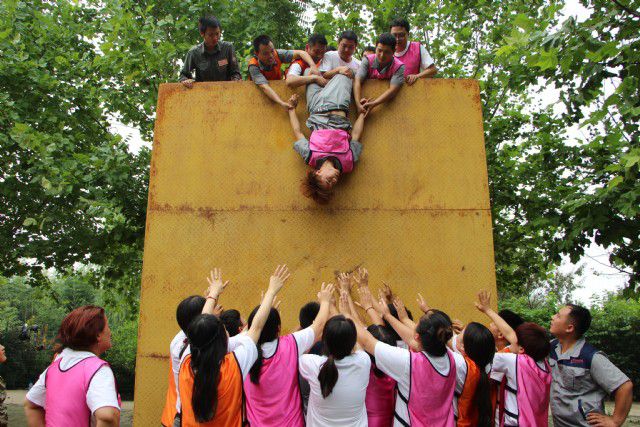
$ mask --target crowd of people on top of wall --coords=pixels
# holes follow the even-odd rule
[[[550,407],[554,426],[621,426],[626,419],[632,403],[632,382],[602,353],[584,340],[591,321],[589,310],[573,304],[563,306],[552,318],[549,331],[507,310],[493,311],[490,292],[480,291],[474,307],[487,317],[488,327],[475,321],[465,325],[441,310],[429,306],[420,293],[417,299],[422,314],[417,320],[387,284],[374,297],[366,268],[337,275],[337,285],[323,283],[314,299],[299,309],[299,328],[293,333],[283,334],[277,295],[290,277],[288,267],[279,265],[271,276],[259,306],[250,311],[245,307],[223,310],[220,298],[229,282],[224,280],[219,269],[212,270],[205,296],[191,295],[177,305],[176,316],[178,332],[167,348],[170,359],[166,400],[159,422],[164,426],[353,426],[548,426]],[[25,411],[30,426],[118,426],[120,401],[113,372],[100,355],[112,346],[108,322],[101,307],[85,306],[74,310],[63,320],[58,337],[61,346],[51,363],[26,396]],[[616,402],[611,415],[605,415],[604,400],[611,394]],[[6,358],[0,348],[0,362]]]
[[[437,69],[425,46],[419,42],[409,40],[410,26],[406,19],[395,19],[389,25],[389,32],[378,36],[375,46],[367,46],[361,59],[357,59],[358,37],[354,31],[345,31],[339,34],[337,50],[329,50],[326,37],[321,34],[311,34],[304,50],[277,49],[268,35],[259,35],[253,41],[253,55],[248,62],[248,78],[256,84],[268,99],[287,110],[295,137],[294,149],[310,167],[301,186],[303,194],[322,204],[328,203],[342,174],[351,172],[362,151],[361,139],[365,119],[370,111],[394,98],[404,84],[413,85],[418,79],[432,77],[437,73]],[[187,53],[179,79],[185,87],[192,88],[195,83],[209,81],[237,81],[242,79],[232,43],[221,41],[221,23],[214,17],[206,17],[199,20],[199,30],[203,41]],[[296,94],[285,101],[269,86],[269,81],[284,79],[290,88],[306,86],[306,98],[309,117],[306,124],[312,133],[308,140],[302,132],[296,112],[298,98]],[[389,88],[376,98],[363,98],[362,86],[367,79],[389,80]],[[353,99],[358,116],[353,126],[348,116]],[[290,64],[283,72],[283,64]]]

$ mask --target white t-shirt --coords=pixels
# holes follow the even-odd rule
[[[180,396],[178,388],[178,378],[182,359],[187,355],[190,354],[190,349],[188,345],[183,349],[186,338],[186,335],[181,329],[172,340],[170,344],[170,355],[172,370],[174,378],[177,396],[176,405],[177,410],[180,411],[181,406],[180,401]],[[228,352],[232,352],[238,345],[238,335],[228,338]]]
[[[403,396],[408,397],[410,392],[411,374],[410,351],[379,342],[375,346],[375,353],[376,367],[386,374],[393,378],[397,382],[398,390]],[[466,363],[463,356],[458,353],[452,352],[453,357],[456,368],[456,385],[455,389],[456,393],[461,393],[465,382],[467,370]],[[450,365],[448,356],[435,357],[423,352],[435,368],[441,375],[445,376],[449,375]],[[409,420],[407,404],[399,397],[396,401],[395,413],[407,422]],[[394,417],[394,426],[400,427],[404,426]]]
[[[309,354],[302,355],[299,360],[300,374],[310,383],[310,393],[306,421],[307,427],[364,427],[368,425],[365,403],[366,390],[368,385],[371,365],[371,360],[366,352],[360,350],[340,360],[334,361],[339,372],[338,379],[331,393],[326,399],[322,397],[318,374],[327,357]]]
[[[109,366],[104,366],[98,369],[98,370],[90,381],[86,396],[86,403],[92,414],[92,418],[95,411],[100,408],[105,407],[112,407],[120,410],[115,380],[112,370]],[[66,347],[55,359],[63,358],[60,364],[61,369],[66,370],[74,366],[79,362],[87,358],[96,356],[95,354],[87,351],[76,351]],[[45,380],[48,367],[40,376],[35,384],[29,391],[26,396],[29,401],[45,409],[46,395],[46,391]],[[95,420],[92,420],[92,424],[95,424]]]
[[[288,70],[288,74],[286,75],[292,75],[301,76],[302,74],[302,68],[300,64],[298,63],[292,63],[289,68]]]
[[[494,378],[494,373],[503,373],[507,380],[507,387],[517,391],[517,354],[511,353],[496,353],[493,360],[491,378]],[[517,416],[519,412],[516,394],[508,391],[505,392],[505,401],[504,405],[505,413],[504,421],[505,425],[518,425],[518,419],[510,416],[508,413],[514,414]],[[546,370],[546,365],[542,362],[536,362],[541,369]]]
[[[358,71],[360,64],[359,60],[352,56],[352,57],[350,62],[346,62],[341,59],[337,51],[329,51],[331,52],[326,52],[320,65],[319,71],[323,72],[329,71],[342,66],[347,66],[353,70],[354,75]]]
[[[430,66],[434,65],[434,61],[427,51],[424,45],[420,42],[420,52],[421,58],[420,71],[423,71]],[[403,56],[406,53],[410,46],[410,44],[408,41],[406,48],[401,52],[396,52],[393,54],[397,57]]]
[[[297,344],[298,350],[298,356],[300,356],[308,351],[313,345],[315,341],[315,334],[313,329],[311,326],[292,334]],[[269,358],[273,356],[277,349],[278,339],[261,344],[263,358]]]

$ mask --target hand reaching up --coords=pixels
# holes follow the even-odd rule
[[[332,283],[325,284],[324,281],[321,286],[321,288],[317,295],[318,299],[321,305],[324,301],[325,302],[330,304],[334,294],[335,287],[336,286]]]
[[[478,296],[478,300],[475,304],[476,308],[480,311],[484,313],[491,309],[491,294],[489,291],[483,290],[484,291],[480,291],[477,295]]]
[[[406,308],[402,300],[398,297],[394,297],[393,304],[397,311],[399,320],[402,321],[409,318],[407,313]]]
[[[350,276],[348,273],[342,272],[338,274],[337,279],[340,292],[341,291],[351,292],[350,291]]]
[[[416,301],[418,302],[419,307],[422,312],[426,314],[427,313],[430,311],[430,308],[425,301],[423,297],[420,293],[418,293],[418,297]]]
[[[209,285],[206,296],[212,298],[217,299],[229,282],[229,281],[222,282],[222,274],[220,268],[215,268],[210,271],[210,277],[206,278]]]
[[[276,294],[280,291],[286,281],[290,276],[289,270],[286,265],[279,265],[274,272],[270,278],[270,284],[269,282],[268,292],[272,292]]]
[[[390,286],[385,282],[383,282],[383,286],[381,291],[384,298],[384,299],[388,305],[389,304],[393,302],[393,298],[394,296]]]

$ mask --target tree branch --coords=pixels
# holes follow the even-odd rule
[[[623,4],[617,0],[612,0],[613,4],[614,3],[626,12],[636,17],[640,18],[640,12],[634,10]]]

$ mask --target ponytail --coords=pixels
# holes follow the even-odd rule
[[[191,402],[196,420],[200,423],[211,421],[216,416],[218,401],[218,384],[221,366],[227,353],[227,341],[224,327],[217,317],[209,314],[202,314],[194,319],[188,327],[187,334],[191,348],[191,372],[194,378]]]
[[[332,392],[334,387],[337,382],[339,374],[337,367],[336,368],[334,357],[331,355],[329,355],[327,360],[322,366],[320,370],[318,375],[318,379],[320,383],[321,391],[323,398],[327,398]]]
[[[474,322],[470,322],[463,331],[463,337],[464,352],[476,365],[480,373],[479,381],[475,392],[474,401],[474,406],[478,408],[478,427],[490,427],[493,421],[492,406],[490,396],[490,388],[489,379],[485,369],[492,363],[495,352],[495,341],[491,332],[484,325]]]
[[[261,369],[263,364],[263,357],[262,344],[268,342],[272,341],[278,338],[281,324],[281,321],[279,313],[275,308],[271,308],[268,316],[257,343],[258,356],[251,368],[249,373],[250,375],[250,381],[254,384],[259,385]],[[251,327],[255,316],[259,308],[258,305],[251,313],[248,319],[248,326]]]
[[[323,341],[323,350],[328,359],[322,366],[318,374],[318,379],[320,383],[321,391],[323,398],[327,398],[332,392],[338,380],[339,372],[334,360],[340,360],[349,355],[350,355],[356,343],[357,335],[355,325],[351,319],[347,319],[342,315],[337,315],[328,320],[325,325],[322,336]]]

